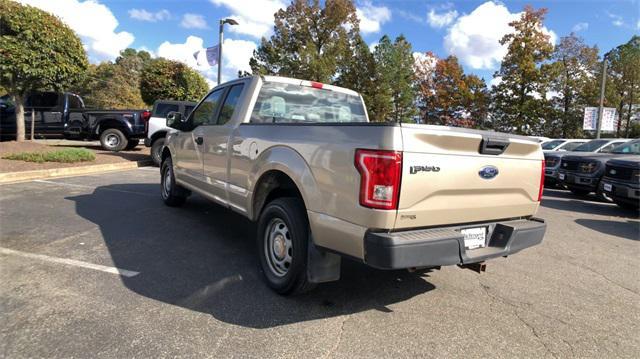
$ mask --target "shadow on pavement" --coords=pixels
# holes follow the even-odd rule
[[[122,184],[99,187],[91,194],[66,198],[75,202],[77,214],[99,226],[104,240],[116,267],[141,272],[136,277],[120,277],[127,288],[146,297],[192,310],[210,314],[217,319],[228,323],[254,328],[265,328],[375,309],[388,312],[388,305],[406,300],[436,288],[424,279],[427,275],[402,271],[378,271],[356,262],[343,260],[341,281],[319,285],[313,292],[294,297],[282,297],[272,292],[262,281],[254,248],[254,224],[243,217],[194,195],[180,208],[168,208],[161,202],[158,184]]]
[[[601,233],[631,240],[640,241],[640,221],[629,220],[625,223],[613,221],[589,219],[576,219],[575,222],[590,229]]]
[[[614,204],[599,202],[582,201],[574,199],[570,200],[560,200],[547,197],[542,200],[541,206],[561,210],[581,213],[630,218],[638,218],[638,212],[636,211],[624,209]]]

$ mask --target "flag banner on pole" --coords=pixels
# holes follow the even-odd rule
[[[219,45],[215,45],[217,46],[210,47],[206,49],[206,55],[207,63],[211,66],[218,64],[219,58]]]
[[[198,56],[200,51],[197,51],[193,53],[193,56],[196,61],[198,61]]]

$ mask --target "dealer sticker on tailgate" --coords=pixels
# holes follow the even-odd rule
[[[486,244],[486,227],[478,227],[474,228],[461,229],[461,232],[464,237],[465,248],[470,249],[483,248]]]

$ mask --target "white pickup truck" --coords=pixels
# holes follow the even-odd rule
[[[542,196],[544,161],[540,145],[529,138],[500,133],[426,125],[369,122],[362,97],[354,91],[320,83],[279,77],[256,76],[237,79],[214,88],[186,118],[179,111],[167,115],[167,125],[178,130],[168,133],[161,159],[161,197],[168,206],[182,205],[192,191],[258,222],[257,245],[262,272],[269,286],[281,294],[304,292],[315,284],[339,279],[342,257],[351,258],[381,269],[396,269],[478,264],[492,258],[504,257],[542,242],[546,226],[544,221],[534,217]]]
[[[154,103],[150,118],[147,122],[144,143],[146,147],[150,147],[150,155],[155,165],[159,166],[166,135],[171,129],[166,126],[166,115],[171,112],[179,112],[184,116],[188,116],[197,103],[186,101],[160,100],[156,100]]]

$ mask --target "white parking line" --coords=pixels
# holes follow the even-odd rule
[[[39,254],[24,252],[0,247],[0,254],[14,255],[56,263],[91,269],[114,274],[118,274],[127,277],[133,277],[139,274],[139,272],[122,269],[114,267],[105,266],[81,261],[70,259],[60,258]]]
[[[98,187],[85,185],[60,182],[45,180],[33,180],[33,182],[53,184],[64,186],[83,188],[90,189],[97,189],[109,191],[125,193],[129,194],[133,194],[150,197],[159,197],[158,195],[138,192],[108,188],[102,187]]]

